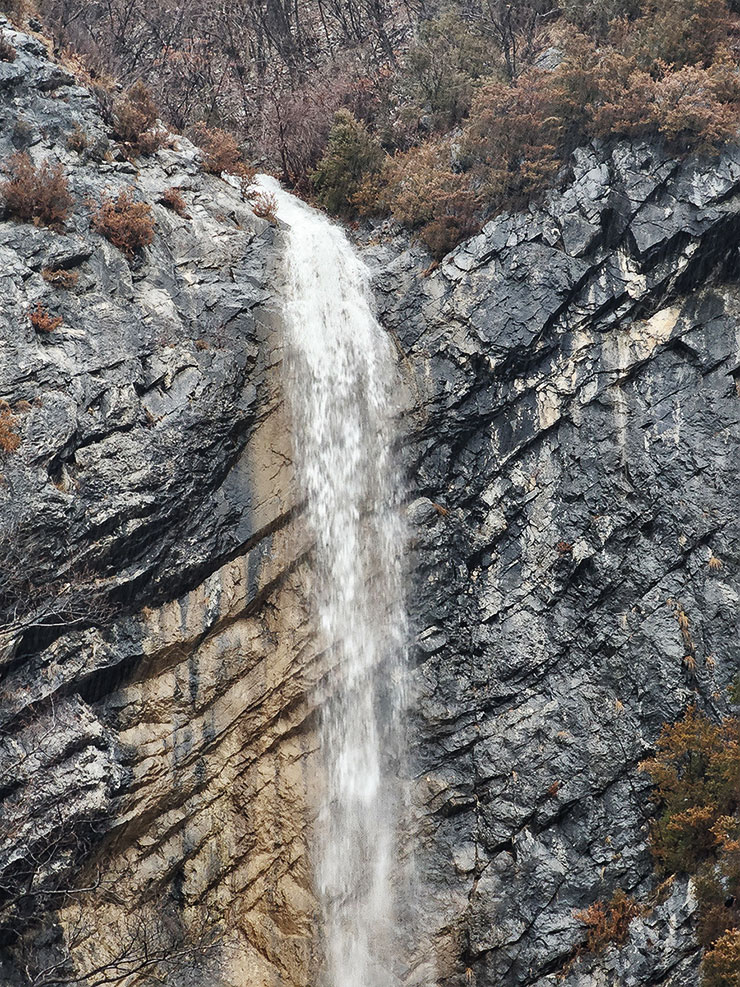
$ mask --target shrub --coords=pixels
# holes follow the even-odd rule
[[[69,290],[76,286],[79,277],[77,272],[72,271],[61,268],[52,269],[48,268],[44,268],[41,273],[44,280],[53,285],[64,289]]]
[[[378,172],[382,166],[384,154],[379,144],[369,133],[364,125],[356,120],[348,110],[339,110],[335,115],[325,153],[311,177],[311,181],[319,201],[326,210],[335,215],[350,216],[355,210],[353,199],[367,176]]]
[[[655,796],[661,807],[661,812],[653,826],[651,836],[653,853],[660,869],[669,873],[682,871],[692,873],[713,853],[719,842],[715,828],[720,820],[732,813],[740,800],[740,721],[732,717],[716,725],[691,706],[681,721],[665,726],[657,742],[655,758],[641,764],[641,769],[649,774],[655,786]]]
[[[113,109],[115,135],[120,140],[131,147],[137,154],[152,154],[166,143],[167,135],[157,124],[158,112],[149,92],[143,82],[139,81],[128,89],[124,97],[115,102]]]
[[[133,198],[132,190],[121,192],[115,199],[105,198],[92,219],[92,226],[125,254],[129,258],[133,257],[136,251],[152,243],[154,236],[154,223],[151,213],[151,209],[146,203],[136,202]]]
[[[669,64],[676,68],[692,65],[710,66],[720,45],[728,36],[728,12],[725,0],[642,0],[640,15],[626,31],[623,45],[629,53],[634,54],[642,66],[653,70],[662,64]]]
[[[10,20],[17,23],[21,21],[28,12],[28,0],[0,0],[0,11],[8,16]]]
[[[277,222],[277,201],[274,194],[261,191],[251,197],[251,204],[252,210],[257,217],[265,219],[274,224]]]
[[[41,306],[41,302],[37,302],[36,308],[29,312],[29,318],[33,326],[37,331],[45,333],[51,333],[61,325],[64,320],[60,317],[53,316]]]
[[[452,171],[449,152],[443,142],[431,142],[418,148],[396,154],[384,169],[383,181],[385,186],[379,194],[396,219],[413,230],[421,241],[425,243],[435,258],[440,258],[477,228],[476,213],[480,203],[479,195],[472,185],[470,174]],[[373,196],[362,189],[355,201],[361,202],[364,213],[370,212]]]
[[[725,931],[704,955],[702,966],[703,970],[703,987],[740,987],[740,931],[733,929]]]
[[[690,707],[681,721],[665,726],[658,741],[655,758],[641,766],[655,781],[661,812],[651,831],[652,850],[662,870],[683,871],[693,875],[698,906],[698,937],[706,951],[703,960],[703,987],[740,987],[740,820],[737,815],[740,804],[740,720],[731,716],[717,725]]]
[[[74,127],[70,133],[67,140],[67,147],[75,152],[80,153],[88,147],[88,137],[84,130],[76,123]]]
[[[36,225],[40,224],[59,229],[63,226],[73,201],[68,189],[68,185],[61,164],[51,165],[47,159],[40,167],[36,168],[27,152],[12,155],[8,164],[10,176],[0,187],[12,215],[23,221],[31,221]]]
[[[212,174],[220,175],[224,172],[242,177],[253,177],[253,169],[249,168],[244,161],[236,139],[232,134],[218,128],[209,128],[200,122],[192,128],[191,135],[194,143],[200,147],[203,152],[202,166],[205,171]]]
[[[626,18],[633,19],[638,14],[640,6],[640,0],[561,0],[561,7],[565,18],[580,29],[601,38],[606,37],[611,24],[619,18]]]
[[[520,76],[516,87],[498,81],[485,85],[475,99],[462,148],[479,172],[486,200],[495,209],[518,207],[539,191],[552,185],[563,163],[562,151],[567,115],[563,108],[564,96],[559,73],[550,73],[531,68]],[[574,109],[573,120],[578,116]]]
[[[448,10],[435,18],[422,21],[416,40],[410,47],[404,62],[401,80],[411,104],[406,112],[412,111],[419,117],[430,117],[427,126],[436,129],[453,126],[468,114],[477,80],[496,69],[496,59],[489,42],[472,30],[470,25],[452,11]]]
[[[622,945],[626,942],[630,925],[633,919],[644,913],[644,908],[620,889],[616,889],[609,903],[598,901],[585,910],[576,912],[574,916],[586,926],[587,934],[585,949],[588,953],[598,954],[602,952],[611,944]]]
[[[693,66],[665,74],[656,84],[656,113],[659,133],[671,143],[680,147],[689,147],[702,151],[711,151],[736,136],[740,98],[740,87],[736,71],[724,66],[714,66],[707,70]]]
[[[0,35],[0,61],[13,62],[16,60],[17,54],[16,50],[4,36]]]
[[[21,443],[21,439],[17,432],[18,421],[7,402],[0,399],[0,450],[6,454],[11,453],[17,450]]]
[[[159,201],[178,215],[185,218],[190,218],[188,213],[186,201],[183,197],[180,189],[176,187],[168,187],[162,194]]]

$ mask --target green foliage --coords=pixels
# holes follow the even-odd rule
[[[448,128],[459,122],[469,111],[475,86],[479,79],[495,71],[497,59],[489,43],[458,15],[448,10],[436,18],[423,21],[419,29],[417,38],[410,48],[405,60],[401,76],[401,85],[408,102],[405,112],[419,119],[428,116],[427,128],[436,130]]]
[[[339,110],[335,115],[326,150],[311,178],[312,184],[318,200],[325,209],[332,214],[347,217],[355,211],[353,199],[367,178],[380,170],[383,163],[384,153],[378,142],[370,135],[366,127],[347,110]]]

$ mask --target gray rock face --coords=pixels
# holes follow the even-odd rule
[[[312,688],[321,673],[304,596],[310,547],[301,525],[279,377],[280,233],[254,215],[234,184],[200,173],[195,149],[186,141],[131,163],[116,149],[97,98],[50,58],[41,39],[5,28],[19,58],[0,65],[0,164],[17,150],[63,162],[76,202],[63,233],[11,220],[0,221],[0,397],[10,405],[23,443],[0,458],[0,544],[5,585],[40,585],[40,596],[21,595],[17,619],[0,640],[0,982],[92,984],[95,969],[137,971],[133,982],[199,987],[314,985],[320,958],[309,858],[315,733]],[[409,583],[415,690],[410,728],[422,913],[409,983],[507,987],[683,985],[699,982],[692,888],[680,878],[657,893],[647,841],[650,787],[638,768],[661,728],[692,700],[714,714],[726,711],[726,686],[738,669],[738,375],[740,151],[711,162],[677,161],[646,145],[580,151],[571,186],[525,214],[499,217],[425,277],[428,258],[398,239],[370,249],[381,320],[398,341],[412,407],[405,450],[413,541]],[[155,242],[130,262],[89,225],[95,203],[130,186],[154,209]],[[575,914],[619,887],[653,907],[632,923],[628,944],[596,958],[578,954],[585,933]],[[64,322],[49,335],[36,332],[27,315],[37,302]],[[157,201],[169,185],[181,188],[190,217],[178,217]],[[62,268],[78,276],[67,290],[45,280],[41,271]],[[66,150],[75,124],[88,136],[86,151]]]
[[[664,722],[676,719],[691,700],[713,714],[727,711],[725,687],[738,670],[738,320],[740,293],[737,282],[740,154],[731,149],[718,162],[677,162],[646,146],[581,151],[572,186],[526,214],[500,217],[456,251],[428,278],[419,275],[427,260],[409,251],[377,271],[376,284],[384,324],[397,335],[412,371],[420,408],[408,449],[415,551],[410,599],[417,635],[417,696],[412,734],[417,739],[418,810],[429,833],[421,855],[432,894],[427,916],[441,982],[494,985],[698,983],[696,943],[691,933],[685,885],[633,927],[629,946],[595,963],[572,961],[584,929],[573,913],[621,888],[645,902],[655,881],[646,844],[650,786],[638,770]]]
[[[50,60],[40,39],[5,28],[19,56],[2,67],[0,164],[18,150],[63,164],[75,202],[62,232],[12,220],[0,222],[0,394],[13,416],[21,447],[0,456],[0,553],[3,569],[2,601],[11,620],[0,636],[0,982],[90,982],[124,968],[200,982],[284,982],[307,963],[308,935],[299,918],[281,927],[264,906],[265,894],[309,900],[310,879],[301,861],[305,797],[294,794],[302,740],[292,736],[306,715],[300,639],[308,634],[299,580],[290,575],[305,548],[291,521],[290,440],[274,369],[281,359],[275,312],[280,298],[274,228],[254,215],[235,184],[201,173],[195,148],[181,137],[152,157],[129,162],[113,143],[96,98]],[[101,200],[133,186],[135,198],[150,203],[156,224],[155,242],[130,261],[90,226],[91,214]],[[50,333],[36,332],[28,316],[37,303],[64,322]],[[189,216],[180,218],[157,201],[170,185],[182,190]],[[75,279],[67,289],[45,279],[42,272],[62,269]],[[67,150],[68,135],[77,127],[88,137],[86,151]],[[237,913],[226,936],[210,934],[229,910]],[[42,590],[29,598],[28,582]]]

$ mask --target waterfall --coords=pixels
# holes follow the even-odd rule
[[[329,661],[319,698],[321,754],[324,776],[313,844],[317,890],[323,913],[327,987],[391,987],[400,978],[394,888],[401,883],[397,847],[401,713],[404,703],[404,656],[406,633],[403,602],[402,563],[404,532],[399,509],[399,483],[393,453],[399,384],[394,348],[372,313],[367,270],[340,228],[267,178],[260,178],[260,186],[278,199],[278,218],[286,224],[285,389],[293,424],[297,479],[305,495],[307,520],[315,539],[314,586],[320,637]]]

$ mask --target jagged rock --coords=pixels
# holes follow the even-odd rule
[[[719,161],[675,160],[647,144],[581,150],[571,186],[525,214],[500,217],[446,258],[440,270],[422,278],[423,257],[408,251],[376,271],[376,286],[383,322],[400,339],[419,408],[409,439],[415,581],[410,597],[417,636],[418,686],[412,735],[417,738],[418,812],[428,829],[418,859],[433,892],[425,915],[441,981],[493,985],[685,983],[698,981],[698,949],[691,932],[692,901],[675,896],[632,932],[629,947],[598,960],[571,962],[584,931],[573,912],[622,888],[645,902],[655,882],[648,846],[649,785],[638,769],[660,730],[693,700],[712,713],[728,711],[725,687],[738,670],[737,635],[738,358],[736,327],[740,303],[737,275],[740,152],[730,148]],[[689,639],[680,633],[679,612],[689,618]],[[422,509],[432,501],[445,507],[444,514]]]

